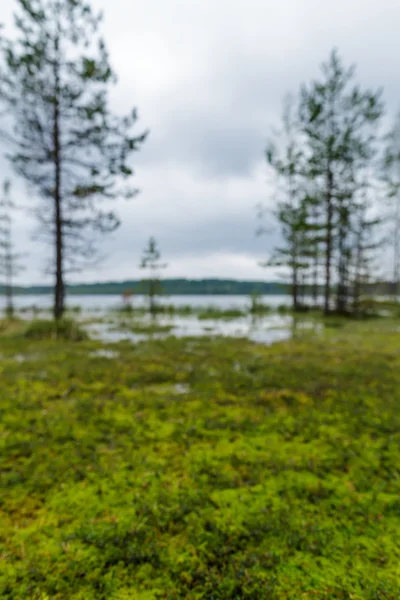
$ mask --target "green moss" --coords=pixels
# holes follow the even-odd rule
[[[314,340],[302,339],[266,347],[235,339],[171,339],[134,345],[124,342],[108,346],[87,340],[77,345],[67,341],[2,338],[0,389],[0,557],[0,598],[7,600],[33,599],[72,600],[236,599],[397,600],[400,596],[400,335],[389,322],[383,333],[381,322],[348,324]],[[94,352],[106,348],[115,352],[117,357]],[[25,355],[29,360],[17,360],[16,355]]]

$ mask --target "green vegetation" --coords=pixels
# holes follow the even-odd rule
[[[156,321],[158,320],[144,321],[137,321],[123,320],[115,323],[115,327],[117,331],[124,330],[129,331],[133,333],[142,334],[148,334],[167,333],[172,332],[173,326],[169,324],[161,324]]]
[[[396,318],[400,317],[400,302],[398,302],[387,300],[384,301],[380,300],[369,299],[361,303],[361,308],[364,314],[375,317],[378,316],[387,316],[391,317]]]
[[[8,336],[13,335],[31,340],[36,340],[55,339],[74,342],[88,339],[88,336],[83,327],[76,322],[70,319],[64,318],[56,322],[49,319],[36,319],[31,321],[27,321],[13,317],[0,320],[0,336]],[[2,339],[2,344],[5,342]]]
[[[261,295],[253,292],[250,296],[250,304],[249,313],[253,315],[259,315],[259,316],[267,314],[271,311],[271,307],[263,303]]]
[[[162,294],[161,271],[167,267],[167,264],[161,262],[161,252],[154,237],[150,237],[142,255],[140,266],[147,273],[147,277],[143,279],[141,283],[144,294],[147,296],[149,311],[152,316],[156,315],[158,306],[158,297]]]
[[[164,303],[157,306],[157,313],[168,316],[190,316],[196,314],[196,311],[200,310],[190,304],[186,305],[182,305],[164,304]]]
[[[10,318],[9,317],[0,319],[0,335],[10,335],[20,333],[25,329],[26,325],[23,321],[14,317]]]
[[[94,341],[33,340],[9,335],[1,338],[0,513],[0,597],[5,600],[242,599],[394,600],[400,597],[400,476],[400,334],[393,321],[346,322],[318,338],[304,338],[267,347],[232,339],[170,339],[133,345],[122,343],[104,346]]]
[[[175,306],[168,304],[158,304],[155,308],[154,314],[163,315],[168,317],[181,316],[185,317],[192,316],[196,317],[201,320],[212,319],[235,319],[252,315],[265,315],[271,312],[271,307],[260,302],[258,300],[254,301],[251,295],[249,308],[242,309],[233,307],[223,308],[213,305],[198,307],[190,305]],[[143,317],[150,313],[148,309],[144,307],[128,305],[124,305],[116,308],[115,312],[120,315],[136,317]],[[285,307],[289,312],[291,307]]]
[[[24,333],[25,337],[36,340],[45,339],[58,339],[74,341],[80,341],[87,338],[87,334],[75,321],[64,318],[57,321],[49,320],[34,320],[28,325]]]
[[[333,310],[341,315],[358,314],[360,301],[365,291],[376,278],[379,250],[389,239],[394,246],[394,279],[391,288],[397,300],[400,275],[400,220],[399,171],[400,159],[398,138],[400,131],[398,123],[392,134],[382,170],[382,137],[380,130],[385,109],[381,91],[362,87],[357,82],[354,66],[346,66],[337,50],[333,50],[327,61],[322,64],[319,77],[301,86],[298,93],[285,102],[281,128],[272,132],[266,150],[267,164],[276,181],[271,198],[281,234],[273,253],[263,265],[268,266],[285,267],[291,284],[292,306],[295,311],[304,303],[303,298],[307,289],[312,289],[313,305],[317,307],[321,286],[323,286],[323,311],[326,316]],[[375,181],[383,176],[387,183],[384,198],[394,206],[388,221],[394,223],[388,227],[389,236],[381,234],[385,219],[382,213],[375,210]],[[262,218],[271,212],[258,206],[258,214]],[[270,233],[270,227],[261,226],[260,233]]]
[[[233,308],[229,309],[221,309],[217,307],[211,306],[198,310],[197,315],[200,320],[215,319],[228,319],[228,320],[240,318],[246,316],[246,312],[242,310]]]

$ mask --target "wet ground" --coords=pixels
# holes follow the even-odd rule
[[[274,313],[256,319],[250,316],[231,319],[198,319],[196,315],[185,317],[181,316],[169,317],[160,317],[153,321],[146,317],[140,320],[136,319],[131,324],[128,319],[122,321],[114,320],[103,322],[92,322],[85,327],[93,337],[109,342],[116,342],[122,340],[127,340],[135,342],[151,338],[164,338],[170,335],[178,337],[217,336],[232,337],[244,337],[260,343],[269,344],[294,337],[298,333],[305,330],[313,330],[316,334],[322,326],[311,319],[307,320],[294,319],[291,315],[281,315]],[[143,328],[148,327],[148,332],[135,332],[135,325]]]

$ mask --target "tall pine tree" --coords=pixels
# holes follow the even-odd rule
[[[273,212],[280,226],[284,244],[275,249],[271,258],[263,265],[283,267],[290,272],[292,303],[293,310],[297,311],[300,307],[301,299],[301,285],[303,278],[303,272],[308,265],[305,255],[309,252],[306,244],[307,224],[307,208],[305,200],[306,194],[302,173],[303,155],[297,122],[292,98],[288,97],[285,103],[282,121],[282,129],[269,139],[266,155],[267,162],[274,173],[278,190],[274,199],[276,208]]]
[[[347,311],[347,277],[349,258],[349,238],[351,234],[352,216],[356,210],[355,195],[361,184],[366,170],[375,156],[377,136],[376,127],[384,110],[379,92],[364,90],[354,83],[354,67],[345,68],[337,52],[333,50],[327,63],[322,64],[322,78],[302,87],[299,112],[302,130],[306,140],[306,150],[308,162],[308,176],[317,188],[321,206],[323,235],[324,271],[324,313],[329,313],[332,307],[332,289],[337,283],[336,309],[340,312]]]
[[[150,237],[148,243],[143,252],[140,265],[140,268],[148,271],[148,278],[144,279],[143,282],[149,303],[149,310],[151,315],[155,316],[157,312],[157,297],[161,292],[161,283],[160,274],[161,270],[166,268],[167,264],[161,262],[161,252],[154,237]]]
[[[131,154],[141,146],[147,134],[136,134],[132,131],[138,117],[135,110],[122,119],[111,112],[108,99],[108,88],[117,80],[109,63],[105,44],[97,32],[102,16],[94,14],[86,0],[16,0],[18,7],[15,22],[18,34],[17,39],[2,39],[2,63],[0,71],[0,100],[13,118],[13,124],[10,128],[8,118],[3,127],[3,134],[10,145],[9,156],[16,170],[33,188],[42,199],[36,212],[44,237],[52,244],[54,252],[51,269],[55,276],[54,297],[54,315],[57,320],[63,315],[65,299],[65,273],[82,267],[85,260],[93,257],[99,234],[115,230],[119,223],[116,215],[104,202],[122,196],[131,197],[136,191],[127,183],[133,174],[130,161]]]

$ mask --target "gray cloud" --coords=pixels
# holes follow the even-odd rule
[[[236,275],[251,278],[272,275],[257,267],[257,261],[270,251],[278,232],[262,240],[255,238],[255,203],[268,200],[270,194],[263,163],[265,141],[270,128],[280,115],[282,100],[286,92],[296,92],[300,83],[318,75],[320,63],[326,59],[332,47],[337,46],[347,63],[357,62],[359,80],[365,85],[375,87],[384,86],[389,115],[395,111],[400,100],[397,67],[398,27],[400,20],[400,5],[397,0],[378,1],[348,0],[283,0],[278,3],[267,3],[263,0],[192,0],[136,0],[133,4],[122,0],[92,0],[105,11],[104,34],[120,81],[112,93],[113,106],[121,113],[137,105],[140,117],[139,130],[149,127],[151,133],[142,151],[135,158],[136,182],[143,193],[130,203],[116,203],[123,222],[118,234],[103,243],[109,257],[100,270],[88,270],[87,277],[104,279],[125,276],[131,269],[134,276],[141,249],[149,235],[156,235],[170,264],[169,274],[186,275]],[[27,273],[20,277],[27,281],[42,281],[42,268],[49,249],[30,240],[32,220],[19,217],[16,229],[21,249],[29,252]],[[9,22],[14,0],[2,0],[2,21]],[[26,188],[21,183],[16,189],[20,200],[26,199]]]

